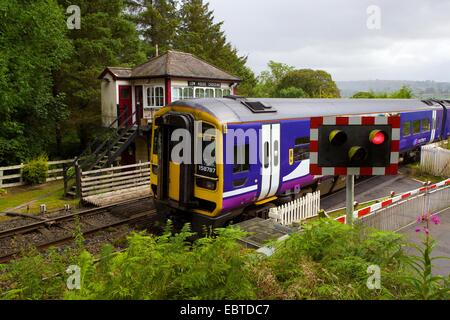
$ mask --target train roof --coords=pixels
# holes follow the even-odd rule
[[[171,106],[187,106],[192,108],[199,109],[212,115],[222,123],[252,122],[300,118],[308,118],[316,116],[338,116],[364,114],[381,114],[405,112],[412,112],[428,110],[442,110],[442,106],[438,103],[434,101],[425,101],[414,99],[292,99],[270,98],[247,98],[231,97],[229,98],[205,98],[176,101],[171,104]]]

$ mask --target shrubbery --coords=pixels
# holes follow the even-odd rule
[[[0,275],[0,283],[5,283],[5,295],[1,298],[16,299],[233,299],[399,299],[421,297],[411,279],[417,277],[407,260],[404,250],[405,244],[399,234],[349,227],[328,219],[322,219],[307,226],[305,232],[293,234],[285,242],[275,243],[276,251],[272,256],[266,257],[252,250],[243,248],[237,241],[244,233],[231,227],[217,230],[215,235],[199,239],[192,243],[188,240],[192,234],[186,226],[179,234],[173,235],[168,231],[159,237],[142,233],[132,234],[128,239],[129,246],[123,251],[115,253],[111,246],[105,246],[97,262],[93,255],[84,249],[80,240],[77,247],[63,254],[52,251],[45,259],[39,254],[29,254],[24,258],[3,266],[3,271]],[[81,267],[81,290],[67,290],[66,285],[66,269],[71,263]],[[367,287],[368,269],[372,264],[381,268],[381,288],[372,290]],[[434,298],[449,299],[448,291],[441,290],[442,294]],[[448,278],[442,285],[448,286]]]
[[[24,165],[22,171],[22,176],[24,181],[28,184],[34,185],[35,184],[40,184],[45,183],[48,175],[48,158],[44,154],[40,156],[31,160]]]

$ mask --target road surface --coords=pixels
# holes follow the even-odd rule
[[[421,183],[406,176],[402,175],[398,175],[394,176],[375,176],[356,182],[355,187],[355,200],[360,203],[384,197],[389,196],[391,191],[395,191],[397,194],[416,189],[422,185]],[[321,200],[321,208],[327,211],[339,208],[345,207],[345,188],[331,195],[323,197]]]

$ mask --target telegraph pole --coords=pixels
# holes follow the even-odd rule
[[[351,225],[353,224],[354,201],[354,175],[347,175],[346,178],[346,224]]]

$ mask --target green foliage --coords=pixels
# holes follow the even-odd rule
[[[287,87],[289,88],[282,89],[278,92],[276,93],[276,97],[285,98],[303,98],[307,97],[307,95],[304,91],[303,89],[294,87]]]
[[[287,73],[280,81],[276,88],[277,92],[290,87],[300,88],[311,98],[340,98],[340,93],[336,84],[332,79],[331,75],[325,71],[321,70],[303,69],[293,70]]]
[[[258,82],[254,90],[255,97],[276,97],[276,89],[281,81],[287,74],[295,69],[295,68],[286,64],[280,63],[273,61],[269,61],[268,66],[268,70],[262,71],[258,78]]]
[[[235,228],[219,229],[212,235],[189,242],[192,235],[187,224],[178,234],[172,234],[170,223],[163,235],[157,236],[136,233],[128,237],[128,248],[116,253],[111,245],[104,246],[98,260],[84,248],[81,236],[74,248],[61,255],[52,250],[46,257],[32,250],[24,253],[24,258],[0,267],[0,282],[8,285],[9,289],[2,295],[4,299],[225,299],[402,299],[409,298],[448,299],[449,280],[431,276],[431,247],[422,252],[421,260],[412,259],[405,255],[403,238],[396,233],[371,230],[357,226],[353,228],[328,219],[321,219],[306,226],[304,232],[292,234],[286,241],[275,243],[276,251],[271,257],[264,257],[251,250],[245,249],[236,241],[245,234]],[[64,270],[70,265],[78,265],[81,269],[81,290],[67,290],[66,285],[67,275]],[[367,288],[368,268],[371,264],[381,268],[381,289],[372,290]],[[411,266],[410,261],[416,262]]]
[[[439,299],[446,300],[450,300],[450,277],[437,276],[432,274],[433,261],[440,259],[450,259],[447,257],[431,257],[432,251],[436,244],[436,242],[427,234],[421,245],[423,246],[412,245],[420,254],[420,256],[411,256],[405,257],[407,263],[415,272],[415,276],[409,276],[405,277],[405,281],[412,286],[416,290],[412,290],[409,294],[409,298],[413,299],[428,300],[434,300]]]
[[[174,45],[175,49],[193,54],[236,76],[240,77],[243,81],[238,88],[239,94],[244,95],[251,95],[253,88],[256,84],[256,80],[252,71],[246,65],[247,57],[243,56],[239,56],[237,51],[227,40],[222,28],[223,22],[215,23],[214,18],[213,11],[209,10],[209,4],[202,1],[204,0],[182,0],[179,12],[179,17],[181,21],[177,33],[177,39]]]
[[[0,196],[6,195],[7,194],[7,190],[2,188],[0,188]]]
[[[270,285],[270,290],[265,289],[266,281],[260,281],[259,292],[272,292],[268,298],[301,299],[374,299],[401,298],[409,288],[401,282],[400,275],[404,274],[402,262],[403,253],[401,237],[395,233],[374,231],[358,228],[353,228],[328,219],[321,219],[316,222],[305,226],[305,232],[294,234],[284,242],[278,244],[275,254],[265,261],[258,269],[263,271],[264,277],[259,271],[258,278],[274,279]],[[366,285],[368,276],[367,269],[371,265],[378,265],[381,269],[381,290],[369,290]]]
[[[24,181],[28,184],[32,185],[45,183],[48,175],[48,159],[46,155],[42,155],[24,164],[22,171],[22,176]]]
[[[97,78],[106,66],[133,66],[145,61],[146,57],[134,23],[130,21],[124,13],[125,5],[123,0],[81,0],[76,2],[81,11],[81,30],[70,30],[67,35],[74,48],[72,55],[64,61],[59,71],[54,74],[55,82],[59,84],[54,91],[66,93],[66,98],[71,114],[70,118],[62,124],[62,135],[66,135],[70,130],[75,130],[83,147],[86,147],[94,132],[98,131],[101,124],[100,118],[101,114],[100,105],[100,84]],[[62,8],[66,8],[74,2],[70,0],[57,0]]]
[[[408,87],[407,86],[403,86],[397,91],[390,93],[381,92],[377,93],[372,91],[364,92],[365,91],[355,93],[352,97],[352,98],[359,99],[411,99],[413,96],[412,90]]]
[[[160,52],[165,52],[170,49],[174,48],[176,39],[177,31],[180,24],[179,15],[177,9],[177,1],[171,0],[129,0],[127,4],[130,14],[130,18],[137,25],[139,33],[147,44],[149,45],[149,54],[154,57],[156,45],[158,45]]]
[[[55,83],[52,79],[52,73],[59,69],[61,64],[71,53],[71,45],[66,36],[67,29],[65,17],[63,12],[55,0],[43,0],[25,1],[3,0],[0,9],[0,107],[0,165],[16,163],[23,161],[27,158],[36,156],[48,148],[55,129],[55,124],[52,120],[53,115],[62,114],[66,112],[64,104],[58,103],[59,98],[53,94],[53,87]]]
[[[135,234],[129,237],[129,246],[126,251],[113,254],[111,247],[105,247],[103,251],[100,264],[94,265],[92,257],[85,251],[80,257],[85,271],[81,290],[66,293],[65,298],[70,299],[245,299],[254,298],[253,287],[249,280],[249,271],[240,253],[241,249],[235,240],[243,234],[234,229],[222,229],[217,231],[217,236],[199,239],[191,246],[187,240],[192,235],[186,226],[180,233],[173,236],[168,233],[159,237],[148,236],[143,234]]]

